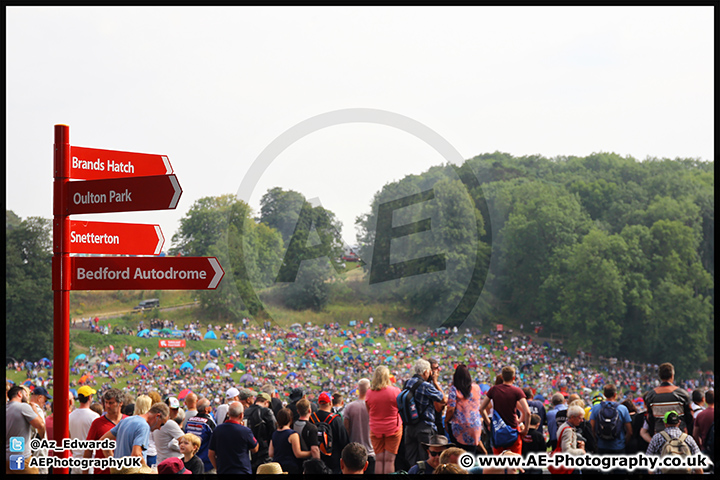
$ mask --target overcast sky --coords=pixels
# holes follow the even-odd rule
[[[585,155],[602,151],[635,157],[690,157],[714,161],[714,28],[712,7],[672,8],[87,8],[7,8],[6,207],[21,216],[52,217],[52,152],[54,123],[70,125],[70,145],[168,155],[184,193],[176,210],[76,216],[89,220],[161,224],[168,246],[181,218],[198,198],[238,192],[245,175],[264,149],[289,129],[316,115],[351,108],[376,109],[407,117],[440,135],[465,158],[497,150],[514,155]],[[299,139],[277,156],[246,195],[257,211],[261,194],[274,185],[298,191],[336,213],[344,225],[343,238],[354,244],[354,218],[368,210],[373,194],[385,184],[447,160],[424,140],[398,128],[370,123],[347,123],[328,127]]]

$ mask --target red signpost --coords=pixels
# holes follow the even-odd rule
[[[70,221],[69,239],[65,242],[69,245],[69,253],[107,254],[124,255],[157,255],[161,253],[165,240],[159,225],[80,221]]]
[[[186,348],[186,339],[176,340],[172,340],[160,339],[158,345],[159,348]]]
[[[71,221],[69,215],[76,214],[175,209],[182,193],[167,156],[78,147],[70,147],[68,125],[54,125],[53,237],[52,286],[54,293],[54,362],[53,367],[54,439],[59,446],[69,435],[69,366],[70,290],[185,290],[216,289],[225,273],[215,257],[70,257],[71,253],[135,255],[158,255],[165,240],[158,225],[150,225]],[[55,452],[58,457],[68,458],[70,451]],[[68,474],[68,468],[56,468],[53,473]],[[175,340],[161,340],[166,346],[176,346]]]
[[[68,182],[67,187],[66,214],[79,214],[175,209],[182,191],[175,175],[162,176],[155,176]]]

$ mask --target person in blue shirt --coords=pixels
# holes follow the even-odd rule
[[[147,451],[149,444],[150,432],[161,428],[168,419],[169,415],[169,407],[163,403],[156,403],[144,414],[124,418],[120,422],[101,437],[100,441],[107,439],[116,440],[116,446],[112,456],[119,458],[130,456],[137,456],[143,458],[143,464],[146,465]],[[107,457],[111,456],[109,451],[104,451]]]
[[[617,402],[617,393],[616,386],[612,384],[604,385],[603,393],[605,397],[605,401],[598,403],[592,407],[590,415],[590,422],[593,434],[597,438],[598,453],[621,454],[625,453],[625,447],[632,435],[632,422],[627,407]],[[601,438],[598,436],[599,420],[600,410],[609,403],[618,409],[621,426],[617,435],[611,440]]]
[[[531,415],[535,414],[540,417],[540,421],[539,425],[537,429],[541,434],[544,433],[544,427],[547,423],[547,413],[544,406],[542,402],[537,399],[533,399],[532,392],[528,386],[522,389],[526,396],[527,401],[528,405]]]
[[[617,390],[615,384],[608,384],[604,386],[603,393],[605,400],[593,406],[590,413],[590,423],[593,434],[597,441],[598,454],[612,454],[616,455],[626,453],[626,445],[632,437],[632,421],[627,407],[617,402]],[[616,408],[619,416],[618,420],[621,424],[618,429],[619,430],[612,440],[603,438],[599,436],[599,426],[601,420],[600,411],[607,406]],[[619,471],[615,472],[611,471],[610,473],[626,473]]]
[[[565,398],[561,393],[557,392],[551,397],[551,401],[553,408],[547,412],[547,422],[549,437],[548,445],[552,451],[557,445],[557,430],[558,426],[556,420],[557,413],[563,410],[567,410],[568,406],[565,402]]]
[[[411,389],[415,383],[421,382],[414,395],[415,402],[420,419],[416,425],[405,425],[404,436],[406,459],[411,465],[428,458],[428,454],[423,445],[429,441],[431,436],[437,433],[435,423],[436,410],[440,412],[446,403],[446,399],[438,383],[437,372],[433,373],[430,364],[427,360],[419,359],[414,366],[415,375],[406,382],[405,388]]]
[[[203,462],[205,469],[205,473],[214,473],[214,468],[208,456],[209,446],[213,431],[216,427],[216,423],[209,414],[211,407],[210,402],[206,397],[198,401],[197,407],[198,413],[194,416],[188,419],[184,430],[187,433],[191,433],[197,436],[201,439],[201,445],[197,455]]]

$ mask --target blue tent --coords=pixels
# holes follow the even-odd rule
[[[344,345],[347,346],[353,345],[355,343],[352,340],[348,339],[349,340],[345,340]]]
[[[195,355],[199,355],[200,352],[196,350],[194,350],[190,352],[189,355],[191,357]]]
[[[192,370],[194,369],[193,365],[189,362],[184,362],[180,367],[181,370],[185,370],[187,369]]]
[[[137,354],[133,353],[126,357],[127,360],[139,360],[139,356]]]
[[[210,355],[217,358],[219,355],[219,353],[217,349],[213,349],[209,351],[209,353]]]
[[[137,336],[140,337],[148,336],[149,332],[150,332],[149,329],[145,329],[138,332]]]
[[[147,371],[148,371],[148,367],[142,364],[138,364],[133,370],[134,373],[138,371],[138,370]]]
[[[204,339],[217,339],[217,338],[216,334],[212,331],[209,331],[205,334]]]
[[[51,362],[48,358],[44,357],[37,362],[42,363],[44,363],[49,365]]]
[[[80,354],[75,357],[74,362],[76,362],[80,360],[84,360],[86,359],[86,355],[84,354]]]
[[[203,367],[202,371],[204,372],[208,370],[219,370],[217,365],[216,364],[212,362],[208,362],[205,367]]]
[[[236,335],[236,338],[244,337],[247,338],[248,336],[248,334],[246,332],[242,331]]]

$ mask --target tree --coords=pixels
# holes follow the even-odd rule
[[[207,313],[233,321],[239,320],[246,310],[253,315],[263,309],[254,291],[269,284],[269,272],[276,271],[281,259],[282,238],[278,232],[265,226],[259,225],[252,219],[250,207],[233,195],[228,194],[215,197],[205,197],[196,201],[181,221],[181,227],[173,237],[174,246],[170,252],[196,256],[216,256],[225,271],[225,275],[215,291],[199,291],[200,305]]]
[[[261,221],[282,230],[286,249],[274,283],[283,284],[280,293],[284,304],[290,308],[298,310],[309,309],[320,310],[327,304],[330,294],[333,269],[338,272],[343,243],[340,233],[342,225],[336,218],[334,213],[320,206],[313,207],[302,195],[296,192],[273,188],[263,196]]]
[[[527,323],[543,319],[547,320],[555,309],[553,305],[542,304],[539,290],[551,271],[551,260],[556,251],[562,247],[571,246],[578,242],[590,228],[591,222],[575,196],[556,186],[540,182],[529,182],[517,186],[512,190],[513,205],[507,221],[500,232],[501,261],[503,288],[507,289],[513,307],[510,313],[519,321]]]
[[[553,293],[557,292],[559,307],[554,315],[555,329],[561,329],[569,338],[571,351],[579,347],[594,354],[617,355],[626,309],[624,293],[626,287],[621,268],[627,254],[627,247],[622,237],[609,235],[594,228],[583,238],[582,242],[565,248],[556,252],[563,266],[548,279],[547,284],[556,284]]]
[[[38,359],[46,356],[51,358],[53,349],[53,294],[51,282],[51,262],[52,258],[51,237],[51,224],[49,220],[37,217],[30,217],[6,231],[6,347],[7,355],[20,359]]]
[[[262,197],[260,201],[260,215],[259,220],[270,228],[274,228],[282,235],[283,241],[287,247],[292,236],[303,206],[306,201],[304,196],[296,191],[290,190],[286,191],[279,187],[274,187],[266,192]]]
[[[413,175],[387,185],[374,196],[370,212],[358,218],[356,222],[359,228],[360,255],[366,262],[365,268],[372,292],[376,299],[399,303],[411,314],[424,324],[439,325],[447,321],[458,325],[471,314],[485,285],[490,254],[489,246],[481,240],[486,233],[483,215],[470,195],[473,191],[482,194],[476,179],[468,182],[467,175],[474,176],[472,172],[449,166],[434,167],[420,175]]]

